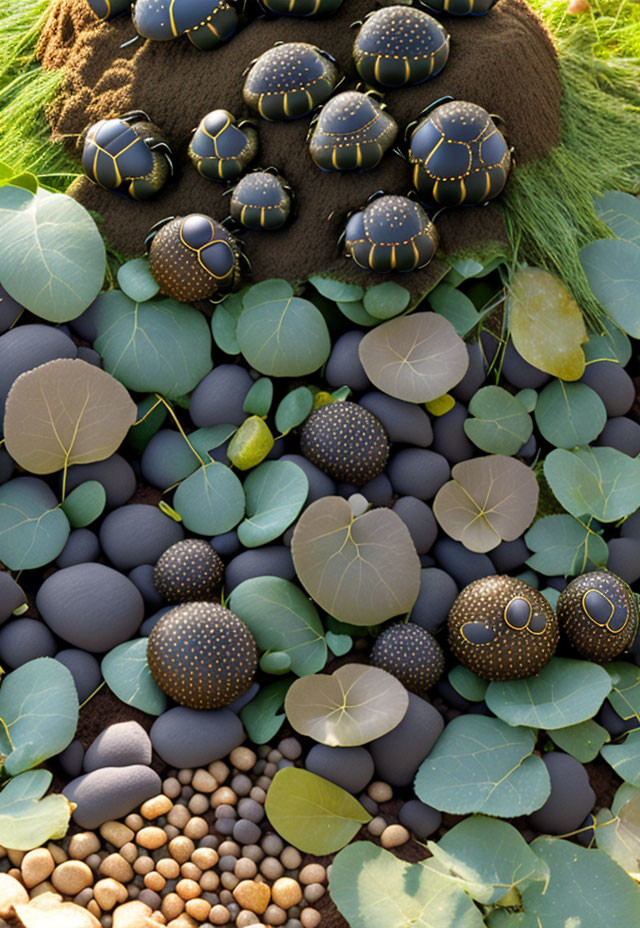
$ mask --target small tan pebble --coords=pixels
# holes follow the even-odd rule
[[[124,903],[128,900],[128,894],[125,886],[118,881],[112,878],[106,878],[97,882],[94,887],[94,899],[103,911],[110,912],[116,905]]]
[[[6,852],[10,861],[14,866],[14,867],[19,868],[27,852],[11,849]]]
[[[134,878],[134,872],[130,863],[119,854],[114,853],[106,857],[101,863],[99,868],[99,872],[102,876],[111,877],[123,883],[128,883]]]
[[[88,856],[84,861],[93,871],[97,871],[102,861],[107,854],[105,851],[101,853],[95,853]]]
[[[229,776],[230,769],[224,761],[217,760],[208,765],[208,772],[217,780],[218,784],[223,784]]]
[[[278,926],[284,924],[288,918],[287,913],[284,909],[277,905],[271,903],[265,911],[263,917],[265,924],[272,926]]]
[[[264,777],[273,778],[278,771],[277,764],[273,763],[267,763],[264,769],[263,774]]]
[[[274,763],[277,765],[279,761],[283,759],[282,753],[277,749],[272,749],[267,756],[267,761],[270,763]]]
[[[179,797],[182,787],[179,780],[175,777],[169,777],[164,780],[162,785],[164,794],[171,799],[175,799]]]
[[[47,879],[30,890],[30,896],[32,899],[42,894],[47,893],[53,893],[57,895],[55,888]]]
[[[15,905],[26,904],[29,902],[29,894],[23,885],[16,879],[4,873],[0,873],[0,917],[7,918],[13,913],[13,908]]]
[[[160,794],[145,801],[140,808],[140,815],[147,820],[152,820],[168,814],[174,806],[168,795]]]
[[[185,836],[194,840],[200,840],[208,834],[209,830],[209,826],[206,820],[199,816],[193,816],[184,827],[183,832]]]
[[[231,892],[223,889],[219,894],[219,899],[222,904],[228,907],[233,905],[233,911],[239,911],[240,909],[238,905],[235,901]]]
[[[238,858],[241,856],[241,846],[232,840],[226,840],[219,845],[218,850],[220,857],[231,856]]]
[[[254,799],[254,801],[260,802],[263,805],[266,799],[266,794],[265,790],[260,788],[261,787],[254,786],[251,790],[249,794],[249,798]]]
[[[68,849],[68,856],[73,859],[85,860],[90,855],[98,852],[101,848],[101,842],[97,835],[93,832],[82,832],[72,836],[69,842]]]
[[[271,899],[271,891],[268,885],[251,880],[243,880],[237,885],[233,891],[233,895],[236,902],[244,908],[261,915],[265,911]]]
[[[21,864],[22,880],[27,888],[31,888],[46,880],[51,874],[55,866],[53,859],[49,851],[45,848],[37,848],[26,853]]]
[[[140,815],[136,813],[130,813],[124,820],[125,825],[135,832],[137,832],[144,825],[144,821]]]
[[[285,909],[288,909],[293,906],[298,904],[302,898],[302,890],[299,884],[296,880],[286,877],[281,877],[275,881],[271,888],[272,898],[275,903]]]
[[[180,871],[182,878],[199,881],[202,875],[202,870],[191,861],[188,861],[181,865]]]
[[[221,880],[222,886],[226,889],[233,891],[239,883],[240,881],[234,873],[228,871],[221,874]]]
[[[178,771],[177,778],[182,785],[189,785],[192,779],[194,771],[190,768],[184,768]]]
[[[100,828],[100,834],[104,840],[118,848],[134,840],[134,831],[122,823],[115,821],[110,821],[103,824]]]
[[[186,902],[185,910],[188,914],[199,922],[203,922],[207,920],[211,907],[211,903],[202,898],[194,898]]]
[[[306,902],[312,905],[319,901],[324,895],[326,891],[325,887],[320,883],[314,883],[306,885],[304,892],[304,898]]]
[[[376,802],[381,803],[390,801],[393,797],[393,791],[391,786],[385,782],[381,781],[374,781],[369,786],[367,790],[367,795]]]
[[[322,917],[319,911],[311,907],[306,907],[301,912],[299,918],[303,928],[317,928],[321,921]]]
[[[53,858],[56,865],[63,863],[68,859],[68,855],[62,846],[54,842],[49,842],[46,846]]]
[[[169,920],[175,918],[184,911],[184,901],[176,892],[171,892],[164,896],[161,906],[161,910],[166,919]]]
[[[172,825],[179,828],[184,828],[191,817],[190,813],[186,806],[180,804],[176,804],[167,816],[167,822]]]
[[[201,895],[202,891],[201,887],[195,880],[189,879],[180,879],[176,885],[176,891],[181,898],[185,901],[191,899],[196,898]]]
[[[86,906],[87,910],[96,918],[101,918],[102,914],[100,907],[95,899],[91,899]]]
[[[195,849],[195,845],[191,839],[187,837],[182,836],[173,839],[169,842],[168,849],[172,857],[177,860],[180,865],[190,859],[191,855]]]
[[[370,834],[374,836],[380,836],[383,832],[388,826],[387,822],[382,816],[377,816],[370,821],[367,826],[367,829]]]
[[[254,845],[244,845],[242,848],[242,857],[248,857],[258,863],[265,857],[265,853],[259,845],[252,844]]]
[[[197,793],[188,801],[188,807],[189,811],[198,816],[203,814],[208,811],[210,805],[208,797],[201,793]]]
[[[215,871],[211,870],[204,873],[200,880],[200,885],[204,892],[216,892],[220,884],[220,877]]]
[[[248,857],[242,857],[237,862],[234,868],[234,873],[240,880],[253,879],[256,875],[258,871],[256,863]]]
[[[181,832],[179,828],[169,824],[165,824],[164,829],[168,841],[172,840],[175,837],[179,836]]]
[[[218,781],[208,772],[210,771],[201,768],[201,769],[196,770],[191,784],[196,791],[204,793],[213,793],[218,787]]]
[[[158,871],[153,871],[145,875],[144,880],[144,887],[158,893],[162,892],[166,885],[166,879]]]
[[[284,867],[289,870],[293,870],[299,867],[302,861],[302,857],[297,849],[291,846],[286,846],[280,855],[280,860]]]
[[[182,913],[181,915],[167,923],[167,928],[197,928],[197,921],[186,913]]]
[[[180,865],[175,859],[171,858],[162,858],[156,862],[156,870],[166,879],[177,879],[180,872]]]
[[[93,884],[94,878],[92,871],[85,862],[75,860],[73,861],[67,861],[57,866],[52,874],[51,881],[57,890],[64,895],[73,896],[85,888]]]
[[[149,850],[157,850],[167,842],[167,836],[162,828],[155,826],[146,826],[139,830],[135,836],[135,840],[137,844]]]
[[[278,859],[272,856],[266,856],[260,863],[259,870],[267,879],[276,880],[282,876],[284,872],[284,868]]]
[[[215,849],[206,847],[199,847],[191,854],[191,861],[203,871],[212,868],[219,861],[219,854]]]
[[[125,903],[114,909],[113,916],[112,928],[148,928],[151,924],[152,909],[144,903],[136,900]]]
[[[8,875],[9,875],[21,882],[22,878],[21,870],[15,866],[8,871]]]
[[[138,849],[134,843],[130,842],[121,847],[119,852],[121,856],[131,864],[137,859],[138,855]]]
[[[409,831],[404,826],[397,824],[393,824],[386,827],[380,836],[381,846],[387,849],[398,847],[409,841],[410,835]]]
[[[142,855],[133,863],[133,868],[136,873],[143,876],[154,870],[155,866],[154,860],[149,855]]]
[[[247,747],[238,747],[233,750],[229,756],[229,759],[232,765],[238,770],[245,772],[252,770],[257,760],[257,756],[253,750]]]
[[[237,801],[237,796],[231,788],[226,786],[221,786],[211,794],[210,803],[212,808],[216,808],[220,805],[234,805]]]
[[[157,911],[151,915],[151,920],[161,925],[166,925],[166,920],[164,916],[161,912]]]
[[[327,878],[327,871],[323,865],[316,863],[311,863],[304,866],[299,872],[298,877],[300,883],[307,885],[314,883],[324,883]]]
[[[270,788],[271,782],[271,778],[267,776],[263,775],[258,778],[256,785],[266,792]]]
[[[229,911],[224,905],[216,904],[211,909],[208,917],[210,922],[215,925],[224,925],[228,923],[231,917]]]
[[[261,924],[260,918],[253,912],[249,910],[243,909],[237,914],[235,921],[236,928],[249,928],[249,926],[255,926]]]

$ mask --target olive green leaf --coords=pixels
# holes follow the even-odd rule
[[[174,494],[173,507],[181,516],[185,526],[188,530],[198,534],[211,536],[227,532],[234,528],[243,517],[245,508],[245,498],[243,489],[239,479],[229,468],[219,462],[212,462],[203,466],[181,483]]]
[[[611,679],[603,667],[585,660],[555,657],[538,674],[520,680],[494,681],[489,684],[485,699],[488,706],[495,715],[512,726],[530,726],[549,730],[562,728],[582,722],[594,716],[611,689]]]
[[[105,656],[101,663],[102,675],[110,690],[124,703],[156,717],[167,709],[168,699],[164,692],[159,688],[151,674],[147,660],[147,637],[119,644]]]
[[[75,528],[87,526],[97,519],[102,513],[106,504],[106,492],[102,484],[97,481],[87,481],[74,488],[61,504],[61,508],[67,517],[71,526]]]
[[[488,682],[479,677],[467,668],[461,665],[456,665],[449,671],[448,676],[449,683],[462,697],[472,702],[480,702],[484,700]]]
[[[437,520],[446,533],[472,551],[487,552],[498,546],[503,540],[510,541],[519,537],[529,526],[535,517],[538,501],[538,483],[532,470],[520,461],[503,455],[490,455],[458,463],[452,468],[451,475],[453,479],[440,488],[434,500],[433,511]]]
[[[550,794],[550,780],[546,767],[540,757],[532,754],[535,744],[535,732],[528,728],[514,728],[499,719],[475,715],[464,715],[456,718],[448,724],[416,775],[414,790],[419,799],[439,810],[455,814],[482,813],[505,818],[528,814],[541,807]]]
[[[595,830],[596,842],[599,848],[604,851],[631,876],[638,882],[640,878],[640,795],[636,795],[624,803],[615,816],[611,809],[602,808],[596,815],[596,822],[598,826]]]
[[[625,332],[635,338],[640,337],[640,247],[632,242],[614,239],[602,239],[584,246],[580,251],[580,260],[593,294],[616,324]]]
[[[11,570],[31,569],[44,566],[52,562],[63,550],[70,532],[69,522],[48,485],[40,479],[31,477],[18,477],[0,486],[0,560]]]
[[[54,323],[62,323],[78,317],[92,302],[99,292],[104,280],[106,261],[105,245],[95,223],[85,208],[71,197],[38,189],[37,193],[15,186],[2,186],[0,190],[0,279],[7,292],[19,303],[35,315]]]
[[[584,383],[566,383],[560,380],[554,380],[543,389],[539,396],[535,412],[536,423],[543,437],[551,444],[559,448],[570,448],[589,444],[600,434],[607,421],[606,409],[599,395]]]
[[[250,740],[256,744],[266,744],[275,736],[282,726],[286,717],[284,713],[279,711],[283,705],[287,691],[292,681],[291,677],[274,682],[261,688],[259,693],[241,710],[240,717]]]
[[[481,913],[466,892],[449,879],[420,863],[411,865],[370,842],[356,842],[340,851],[332,863],[329,888],[332,900],[352,928],[460,928],[481,928],[484,924]]]
[[[72,675],[64,665],[52,658],[44,657],[27,662],[4,677],[0,689],[0,753],[5,755],[4,766],[7,773],[12,776],[34,767],[65,749],[74,737],[78,718],[78,696]]]
[[[611,679],[612,689],[608,698],[612,706],[621,718],[626,720],[636,717],[640,722],[640,667],[625,661],[607,663],[605,667]]]
[[[232,464],[240,470],[247,470],[257,465],[269,454],[275,442],[274,438],[269,427],[261,417],[253,415],[247,418],[237,430],[230,442],[227,451],[227,455]]]
[[[603,223],[611,229],[618,238],[640,245],[640,199],[636,196],[618,191],[609,191],[601,196],[594,196],[594,205],[596,213]]]
[[[609,732],[592,719],[588,719],[584,721],[570,726],[549,731],[549,737],[560,749],[571,755],[583,764],[595,759],[603,745],[610,740]]]
[[[420,584],[420,562],[410,535],[403,521],[391,510],[383,508],[372,510],[354,518],[348,502],[340,497],[324,497],[314,502],[303,512],[296,525],[291,545],[291,553],[298,578],[311,597],[328,613],[339,620],[356,625],[374,625],[410,611],[417,598]]]
[[[327,653],[323,627],[315,606],[296,585],[282,578],[266,576],[247,579],[235,587],[230,596],[229,607],[250,629],[260,649],[266,651],[284,652],[289,655],[291,669],[299,676],[316,672],[324,667]]]
[[[566,510],[576,517],[590,515],[602,522],[614,522],[636,511],[640,506],[640,461],[610,447],[590,447],[571,452],[561,449],[554,449],[546,458],[544,464],[544,475],[555,497]]]
[[[608,545],[598,532],[600,525],[591,519],[588,524],[584,524],[572,516],[565,514],[544,517],[535,522],[525,535],[525,543],[534,554],[525,561],[529,567],[547,576],[574,576],[605,566],[608,558]]]
[[[445,282],[436,287],[427,297],[432,310],[450,322],[461,337],[467,335],[480,321],[481,317],[470,298],[466,295],[449,284]]]
[[[419,312],[385,322],[366,334],[359,344],[359,356],[366,374],[374,385],[389,395],[415,403],[433,400],[445,393],[462,379],[468,367],[469,359],[464,343],[449,321],[434,313]]]
[[[364,310],[371,316],[378,320],[387,320],[405,311],[411,301],[411,294],[407,289],[392,281],[387,281],[369,288],[364,295],[363,304]]]
[[[128,392],[118,381],[99,368],[80,359],[56,359],[22,374],[14,382],[7,398],[4,424],[6,447],[16,462],[31,473],[48,474],[73,465],[104,460],[116,451],[136,419],[137,409]]]
[[[118,269],[117,278],[119,287],[129,298],[137,303],[142,303],[151,299],[159,293],[159,286],[151,273],[148,257],[139,257],[125,263]]]
[[[33,770],[21,774],[12,779],[0,793],[0,841],[3,846],[20,851],[26,851],[40,846],[50,840],[62,839],[66,833],[71,815],[72,807],[63,795],[52,794],[42,798],[51,784],[52,774],[45,770]]]
[[[379,668],[358,664],[346,664],[331,674],[315,674],[303,677],[293,683],[287,694],[285,708],[288,720],[295,730],[329,746],[353,746],[367,743],[389,732],[399,724],[408,709],[408,692],[394,676]]]
[[[233,356],[240,354],[240,348],[236,339],[237,323],[244,308],[243,303],[243,296],[247,288],[238,292],[230,294],[220,303],[215,308],[211,321],[212,334],[215,342],[221,351]]]
[[[238,526],[238,538],[244,546],[250,548],[265,544],[280,536],[298,515],[307,498],[309,487],[308,478],[299,466],[289,461],[267,461],[251,472],[244,481],[247,518]]]
[[[273,398],[273,383],[269,378],[263,377],[256,380],[246,395],[243,405],[243,411],[251,415],[255,415],[263,417],[268,414]]]
[[[345,283],[341,281],[316,275],[309,278],[309,281],[320,294],[330,300],[337,302],[352,302],[362,300],[364,293],[363,288],[359,286]]]
[[[580,308],[572,295],[563,283],[545,270],[527,267],[518,269],[509,281],[507,303],[511,338],[516,349],[524,359],[537,368],[567,381],[578,380],[585,371],[585,358],[581,345],[588,340],[583,316]]]
[[[291,767],[277,771],[268,790],[265,805],[265,810],[270,824],[286,842],[304,852],[319,855],[330,854],[346,845],[354,836],[361,826],[371,820],[371,816],[351,794],[329,781],[308,771]]]
[[[630,731],[623,743],[603,746],[600,753],[621,778],[635,787],[640,787],[640,728]]]
[[[281,401],[276,409],[275,420],[276,427],[281,434],[285,435],[304,421],[313,410],[314,397],[312,392],[306,387],[298,387],[287,394]]]
[[[489,453],[502,454],[509,456],[515,455],[531,436],[533,429],[533,423],[529,414],[520,400],[501,387],[495,386],[486,386],[476,392],[469,405],[469,414],[475,418],[465,419],[464,430],[468,437],[476,446]]]

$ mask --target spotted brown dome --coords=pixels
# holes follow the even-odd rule
[[[377,477],[385,467],[389,452],[389,439],[380,421],[363,407],[353,402],[344,401],[331,403],[316,410],[308,419],[301,433],[300,446],[302,453],[314,464],[336,480],[360,486]]]
[[[166,602],[173,603],[201,601],[210,600],[215,592],[221,585],[224,574],[224,563],[214,549],[206,541],[197,539],[187,539],[176,543],[167,549],[158,560],[154,570],[154,584],[156,589]]]
[[[448,618],[449,645],[453,653],[462,664],[486,680],[510,680],[523,678],[538,673],[554,654],[559,638],[557,616],[543,595],[521,580],[507,576],[492,575],[475,581],[465,587],[454,602]]]
[[[568,584],[562,592],[557,603],[557,611],[561,629],[576,650],[588,660],[603,662],[614,660],[633,643],[637,631],[638,609],[634,595],[628,584],[615,574],[604,571],[594,571],[578,577]]]
[[[410,623],[392,625],[380,634],[374,644],[370,657],[371,664],[386,671],[394,676],[411,692],[422,695],[437,682],[443,672],[445,663],[443,651],[435,639],[429,632],[417,625]]]
[[[147,658],[152,675],[162,690],[180,705],[202,710],[208,710],[226,706],[244,693],[252,683],[257,668],[257,650],[255,641],[247,626],[233,613],[221,605],[203,602],[183,604],[173,609],[160,619],[150,634],[147,649]]]

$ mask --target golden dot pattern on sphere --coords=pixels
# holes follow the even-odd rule
[[[634,595],[628,584],[615,574],[604,571],[594,571],[576,578],[567,585],[560,595],[557,605],[557,611],[561,629],[577,652],[588,660],[604,662],[613,660],[630,647],[636,636],[638,621],[638,609]]]
[[[188,250],[183,244],[180,237],[180,230],[184,217],[178,217],[159,229],[152,242],[149,252],[150,270],[162,293],[182,302],[188,302],[212,297],[218,289],[218,283],[200,263],[196,252]]]
[[[428,631],[416,625],[406,623],[392,626],[381,633],[375,641],[370,658],[370,664],[386,671],[395,677],[410,691],[421,696],[438,681],[444,670],[445,662],[443,652],[438,643]]]
[[[263,53],[251,68],[246,81],[247,93],[265,96],[307,89],[325,76],[327,61],[313,45],[301,42],[290,42],[272,48]]]
[[[157,591],[166,602],[173,603],[201,601],[209,600],[220,586],[224,575],[224,563],[215,550],[205,540],[189,539],[178,542],[167,549],[158,560],[154,570],[154,584]]]
[[[379,9],[366,19],[359,33],[354,51],[354,55],[375,54],[380,57],[397,58],[404,57],[409,58],[432,57],[448,40],[448,36],[440,23],[428,13],[408,6],[397,5]]]
[[[448,634],[449,646],[459,662],[486,680],[508,680],[519,679],[538,673],[553,656],[559,640],[558,623],[555,612],[542,594],[521,580],[509,576],[493,575],[474,581],[462,590],[453,605],[448,617]]]
[[[150,670],[159,687],[178,704],[199,710],[208,710],[226,706],[243,694],[253,682],[257,665],[257,647],[250,630],[235,614],[221,605],[210,603],[190,603],[177,606],[159,620],[149,636],[147,655]]]
[[[316,410],[308,419],[301,433],[300,446],[303,455],[314,464],[334,479],[360,486],[377,477],[385,467],[389,453],[389,442],[386,432],[378,419],[362,406],[348,401],[330,403]]]

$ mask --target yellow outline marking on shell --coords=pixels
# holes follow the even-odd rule
[[[533,615],[533,609],[530,601],[521,595],[518,595],[511,598],[511,599],[504,608],[503,613],[503,618],[507,626],[517,631],[521,631],[528,628],[530,622]],[[517,600],[525,601],[529,607],[529,615],[526,622],[523,626],[516,626],[509,622],[507,616],[508,608]]]

